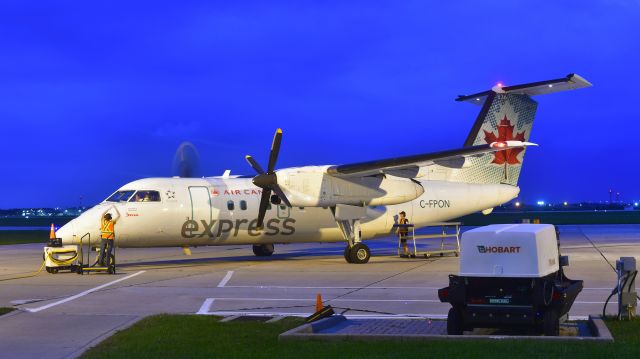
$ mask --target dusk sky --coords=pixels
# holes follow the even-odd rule
[[[622,200],[640,200],[639,118],[637,94],[640,83],[640,1],[485,1],[427,2],[423,1],[249,2],[101,2],[3,2],[0,11],[0,148],[3,154],[0,176],[0,208],[74,206],[80,203],[92,206],[129,181],[145,177],[170,176],[174,153],[182,141],[192,141],[200,153],[202,175],[221,175],[226,168],[237,174],[253,174],[243,157],[251,153],[264,167],[275,128],[282,127],[284,135],[278,167],[318,164],[340,164],[461,147],[480,108],[454,101],[457,95],[487,90],[499,82],[509,85],[558,78],[576,72],[594,84],[592,88],[536,97],[539,107],[530,140],[541,147],[528,149],[519,183],[523,201],[608,200],[608,188],[620,191]]]

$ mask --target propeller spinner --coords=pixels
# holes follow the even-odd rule
[[[282,136],[282,131],[279,127],[275,133],[270,152],[269,160],[266,173],[251,155],[247,155],[246,159],[250,166],[258,173],[252,180],[253,184],[263,189],[259,207],[257,226],[259,228],[263,228],[264,217],[271,197],[271,193],[274,192],[287,206],[292,207],[289,201],[278,184],[277,179],[277,175],[274,170],[279,153]]]

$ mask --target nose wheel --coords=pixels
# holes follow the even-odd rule
[[[351,248],[348,244],[346,247],[344,253],[345,260],[349,263],[358,264],[363,264],[368,262],[371,256],[369,247],[362,243],[355,243]]]
[[[253,245],[253,251],[255,255],[260,257],[271,256],[274,252],[274,245],[272,244],[262,244],[260,245]]]

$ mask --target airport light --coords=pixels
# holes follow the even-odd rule
[[[634,204],[635,207],[638,207],[639,205],[638,201],[637,203],[636,201]]]
[[[566,202],[565,200],[563,203],[564,206],[567,206],[568,204],[567,200]]]
[[[545,201],[539,200],[541,201],[537,201],[537,205],[539,206],[543,206],[545,205]]]
[[[515,207],[520,207],[521,203],[519,202],[515,202]]]

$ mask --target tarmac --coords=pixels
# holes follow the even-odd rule
[[[15,358],[74,358],[103,339],[147,316],[160,313],[218,315],[306,316],[314,311],[316,294],[321,293],[325,302],[350,319],[445,318],[449,306],[437,300],[437,289],[448,285],[448,274],[458,272],[458,257],[398,258],[396,254],[397,240],[392,237],[368,242],[373,256],[369,263],[361,265],[347,264],[343,257],[344,243],[277,245],[273,257],[254,257],[250,246],[194,247],[191,256],[185,256],[180,248],[122,249],[117,250],[119,266],[117,275],[98,274],[80,275],[69,273],[48,274],[44,271],[33,277],[11,280],[6,279],[27,275],[37,270],[42,262],[42,244],[0,246],[0,307],[16,306],[19,310],[0,317],[0,346],[3,354]],[[560,225],[562,254],[569,255],[570,263],[565,272],[569,278],[584,280],[585,287],[570,312],[572,319],[585,319],[590,314],[600,313],[606,298],[615,284],[616,276],[611,267],[620,256],[640,257],[640,225]],[[615,298],[609,304],[607,312],[614,313],[617,305]],[[439,245],[439,240],[423,240],[420,245]]]

